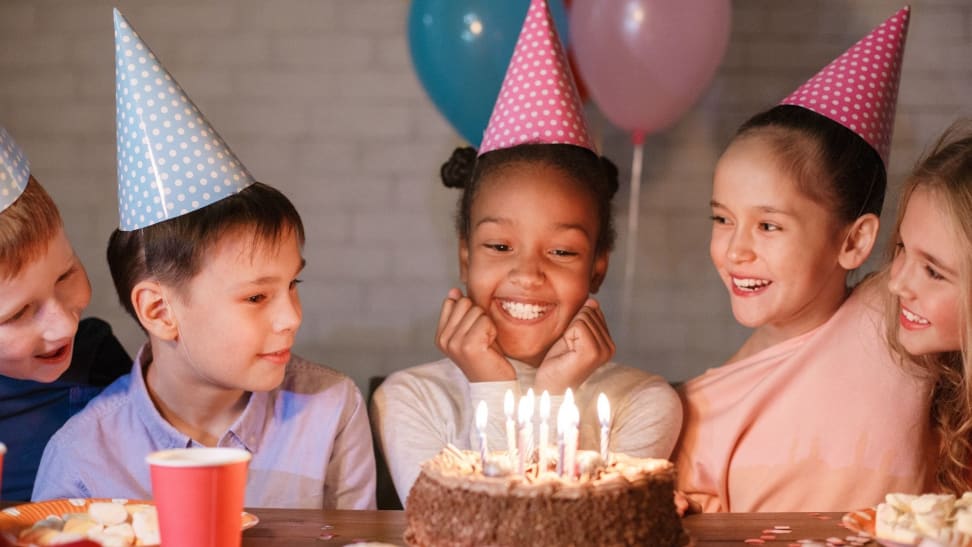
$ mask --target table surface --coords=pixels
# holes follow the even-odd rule
[[[403,545],[402,536],[405,526],[404,513],[400,511],[330,511],[256,508],[247,510],[260,518],[260,523],[243,534],[243,547],[298,546],[335,546],[364,541],[372,541]],[[747,545],[746,540],[762,539],[764,545],[787,545],[805,539],[818,540],[822,546],[828,538],[839,538],[845,541],[856,534],[840,526],[842,513],[737,513],[691,515],[682,520],[696,547],[712,547],[730,545]],[[773,528],[790,532],[765,533]]]
[[[243,533],[243,547],[260,547],[343,546],[351,543],[368,541],[404,545],[402,538],[405,527],[404,511],[371,511],[246,508],[261,520],[257,525]],[[754,544],[777,545],[795,544],[803,540],[816,540],[823,546],[828,538],[839,538],[846,541],[857,534],[841,526],[841,513],[723,513],[689,515],[682,520],[691,537],[693,547],[711,547]],[[0,501],[0,508],[18,504]],[[810,547],[804,541],[800,547]]]

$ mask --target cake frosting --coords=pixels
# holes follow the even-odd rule
[[[669,547],[685,544],[686,540],[674,503],[674,467],[669,461],[657,459],[642,459],[614,453],[607,464],[594,452],[580,452],[577,478],[564,478],[548,469],[538,477],[535,459],[524,474],[509,472],[505,453],[492,453],[484,471],[479,453],[449,447],[422,465],[422,472],[407,497],[405,542],[414,546],[549,545],[637,545]]]

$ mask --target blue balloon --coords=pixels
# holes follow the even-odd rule
[[[479,147],[531,0],[413,0],[409,14],[408,33],[410,52],[415,69],[424,88],[433,102],[454,128],[473,146]],[[566,49],[568,37],[566,12],[561,0],[548,0],[559,35]]]

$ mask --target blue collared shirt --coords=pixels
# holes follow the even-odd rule
[[[282,384],[270,392],[253,392],[242,414],[217,442],[218,446],[241,448],[254,454],[249,467],[245,504],[249,507],[367,509],[375,508],[375,468],[369,424],[361,394],[352,381],[343,374],[294,356],[288,366]],[[95,497],[151,499],[151,483],[146,456],[156,450],[202,446],[167,422],[155,407],[145,386],[144,372],[151,363],[151,353],[147,345],[140,350],[130,374],[118,379],[54,435],[44,452],[32,498],[36,500],[69,497]]]

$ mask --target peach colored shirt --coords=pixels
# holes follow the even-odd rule
[[[870,506],[882,501],[885,493],[931,491],[935,456],[929,417],[931,385],[894,360],[885,342],[881,303],[874,283],[857,288],[830,320],[815,329],[736,362],[712,369],[685,384],[680,391],[684,410],[684,426],[675,455],[679,489],[703,505],[704,511],[841,511]]]

